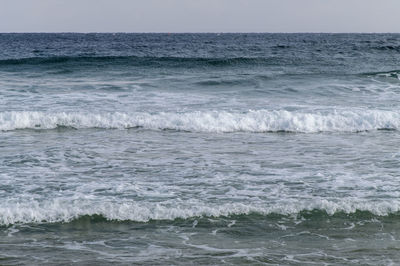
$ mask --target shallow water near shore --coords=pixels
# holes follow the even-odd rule
[[[0,265],[40,264],[49,265],[70,263],[107,265],[222,264],[273,264],[384,265],[400,263],[399,249],[400,185],[399,179],[400,101],[399,59],[400,35],[393,34],[59,34],[0,34]]]

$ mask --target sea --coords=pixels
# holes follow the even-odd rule
[[[56,33],[0,33],[0,265],[337,265],[400,265],[400,34],[262,34],[252,33],[222,34]]]

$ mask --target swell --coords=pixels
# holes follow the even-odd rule
[[[390,51],[399,52],[400,50],[400,46],[398,45],[383,45],[379,46],[375,46],[371,48],[377,50],[382,51]]]
[[[59,198],[42,202],[36,201],[12,203],[8,202],[0,205],[0,226],[8,226],[14,224],[30,224],[70,222],[86,217],[92,217],[110,221],[126,221],[139,222],[162,221],[172,221],[178,219],[190,219],[200,217],[213,217],[250,216],[292,216],[305,215],[311,218],[315,218],[327,216],[345,216],[352,215],[353,217],[368,216],[380,217],[387,216],[400,216],[400,201],[376,202],[346,199],[340,200],[331,200],[319,199],[303,201],[297,201],[293,200],[276,204],[260,203],[247,204],[241,203],[209,204],[204,202],[196,202],[196,204],[187,204],[181,203],[169,204],[146,202],[107,202],[91,201],[83,198],[76,200]]]
[[[116,129],[142,128],[150,130],[171,130],[197,132],[224,133],[233,132],[249,132],[253,133],[272,132],[292,132],[307,133],[330,132],[357,132],[375,130],[400,130],[400,112],[379,110],[354,110],[350,109],[346,111],[304,112],[278,110],[274,111],[266,110],[251,110],[244,112],[210,111],[201,111],[177,113],[171,112],[148,113],[146,112],[124,113],[117,112],[113,113],[61,112],[53,113],[30,111],[20,111],[0,112],[0,131],[8,131],[24,129],[47,129],[66,128],[85,129],[89,128]]]
[[[172,67],[183,66],[187,67],[194,66],[217,66],[250,65],[258,64],[261,65],[266,65],[277,64],[281,59],[270,57],[272,58],[252,57],[222,57],[218,58],[204,57],[172,57],[132,56],[55,56],[53,57],[36,57],[0,60],[0,66],[31,66],[29,65],[38,66],[50,66],[59,64],[80,65],[92,65],[96,66],[97,64],[108,65],[146,66],[165,66]]]

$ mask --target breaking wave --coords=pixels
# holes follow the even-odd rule
[[[267,132],[298,132],[305,133],[328,132],[355,132],[385,129],[397,131],[400,127],[400,112],[377,110],[337,111],[311,113],[303,112],[291,112],[283,110],[275,111],[259,110],[245,112],[203,111],[176,113],[169,112],[151,113],[140,112],[132,113],[102,113],[65,112],[53,113],[30,111],[16,111],[0,112],[0,131],[8,131],[20,129],[54,129],[58,127],[69,127],[78,129],[91,128],[118,129],[136,128],[138,127],[151,130],[172,130],[196,132],[213,132],[217,133],[234,132],[252,132],[256,133]]]
[[[254,204],[232,203],[214,205],[205,203],[187,204],[178,203],[173,205],[160,203],[138,202],[127,202],[123,203],[107,202],[95,202],[82,199],[78,200],[56,199],[44,202],[34,201],[19,203],[8,203],[0,207],[0,225],[5,226],[24,223],[46,223],[69,222],[84,216],[100,216],[111,221],[123,221],[146,222],[153,220],[164,220],[187,219],[198,217],[224,217],[236,215],[249,215],[253,214],[264,215],[297,215],[307,212],[321,212],[331,216],[342,213],[347,214],[354,214],[358,212],[367,212],[376,216],[386,216],[399,213],[400,209],[400,202],[396,201],[392,202],[369,202],[346,199],[338,201],[332,201],[324,199],[305,201],[289,201],[289,202],[271,205],[267,203],[263,204]]]
[[[369,76],[380,77],[391,78],[400,79],[400,70],[393,70],[391,71],[373,72],[363,73],[363,75]]]

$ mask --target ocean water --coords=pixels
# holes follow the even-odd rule
[[[0,265],[60,264],[105,265],[207,265],[211,264],[294,265],[400,265],[400,35],[393,34],[0,34]]]

